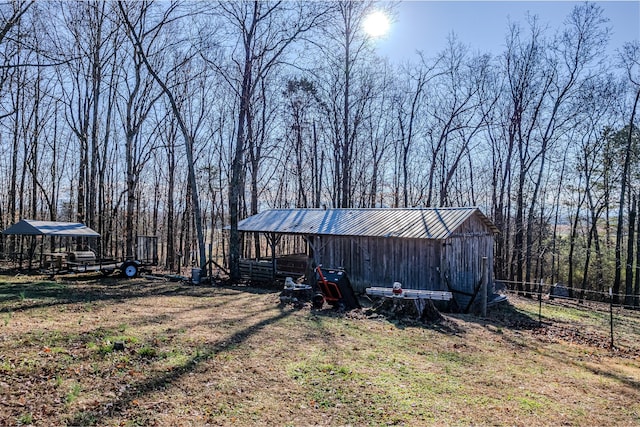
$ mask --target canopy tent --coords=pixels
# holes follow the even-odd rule
[[[2,234],[7,235],[34,235],[68,237],[99,237],[100,234],[81,223],[45,221],[30,220],[23,219],[3,231]]]

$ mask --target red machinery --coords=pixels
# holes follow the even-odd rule
[[[314,297],[314,306],[321,307],[324,301],[333,306],[339,306],[340,308],[348,310],[361,307],[345,271],[341,269],[327,269],[317,265],[316,270],[318,277],[317,283],[322,295],[322,300],[318,296]]]

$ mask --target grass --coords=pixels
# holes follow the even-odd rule
[[[65,400],[66,404],[70,404],[77,400],[82,390],[82,386],[81,385],[77,383],[73,383],[69,388],[69,390],[66,395]]]
[[[352,425],[630,425],[640,423],[640,349],[637,343],[640,318],[635,312],[616,313],[616,349],[609,349],[607,313],[547,302],[542,306],[543,326],[538,328],[538,301],[510,297],[510,303],[491,310],[486,320],[468,315],[447,314],[443,322],[429,325],[367,317],[362,311],[343,315],[330,310],[295,309],[279,305],[278,292],[248,287],[187,287],[172,283],[117,279],[86,275],[50,282],[0,275],[0,310],[5,320],[0,325],[0,419],[9,424],[54,425]],[[114,350],[113,343],[124,342],[124,350]]]

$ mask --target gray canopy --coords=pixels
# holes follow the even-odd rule
[[[29,220],[23,219],[3,231],[2,234],[7,235],[38,235],[51,236],[74,237],[96,237],[100,234],[81,223],[45,221]]]

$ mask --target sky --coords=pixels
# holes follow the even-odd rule
[[[501,53],[504,49],[508,23],[515,22],[525,24],[527,12],[538,16],[541,22],[549,25],[550,33],[561,27],[564,20],[575,6],[583,3],[574,1],[462,1],[406,0],[398,3],[395,21],[391,24],[388,34],[377,41],[377,50],[379,54],[398,62],[416,58],[415,50],[422,50],[427,57],[432,57],[445,47],[447,38],[453,31],[461,42],[471,47],[472,52],[489,52],[495,55]],[[609,52],[613,53],[626,42],[640,39],[640,0],[627,0],[625,1],[601,1],[595,2],[602,7],[612,30]]]

